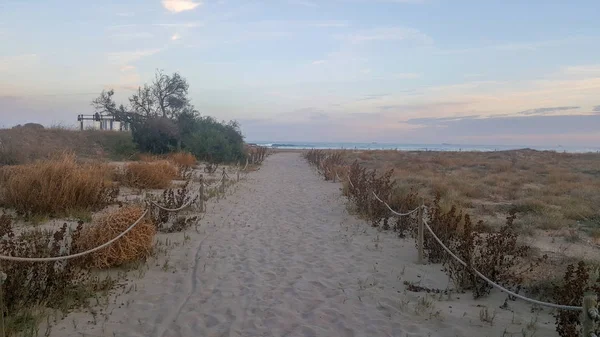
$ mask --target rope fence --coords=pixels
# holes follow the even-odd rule
[[[445,245],[442,241],[434,232],[425,219],[424,212],[427,208],[424,204],[411,211],[404,213],[398,212],[393,209],[372,190],[373,197],[386,206],[391,213],[397,216],[409,216],[419,211],[419,229],[417,238],[419,254],[419,262],[422,262],[423,256],[423,233],[425,228],[429,232],[437,243],[453,258],[459,263],[470,270],[476,275],[493,287],[509,295],[535,305],[543,306],[560,310],[577,311],[583,311],[581,322],[582,326],[582,337],[597,337],[593,332],[594,322],[600,320],[600,315],[597,308],[597,295],[593,293],[586,293],[583,299],[583,306],[577,306],[563,305],[541,301],[524,296],[505,288],[487,277],[461,259]],[[348,175],[346,180],[354,189],[354,185]],[[343,181],[339,176],[336,171],[336,176],[339,181]]]
[[[140,223],[143,218],[148,214],[149,210],[150,209],[146,209],[142,215],[131,225],[124,231],[118,235],[114,238],[101,245],[89,250],[82,252],[74,254],[63,256],[53,257],[39,258],[19,257],[0,255],[0,260],[14,261],[25,262],[52,262],[71,259],[87,255],[97,251],[106,247],[110,245],[118,240],[132,230],[136,225]]]
[[[198,194],[181,206],[177,208],[167,208],[151,200],[146,201],[147,206],[142,215],[126,229],[118,235],[106,242],[94,248],[78,253],[60,256],[50,257],[23,257],[4,255],[0,255],[0,260],[8,261],[42,263],[43,262],[54,262],[67,260],[85,256],[98,251],[107,247],[114,243],[126,235],[138,225],[149,213],[152,206],[167,212],[178,212],[185,209],[193,204],[194,199],[198,198],[200,205],[200,212],[204,212],[204,193],[205,187],[208,188],[220,187],[220,192],[225,194],[226,181],[231,179],[223,167],[221,179],[213,184],[207,184],[200,174],[200,186]],[[5,337],[4,324],[4,309],[2,291],[2,285],[8,276],[4,272],[0,272],[0,336]],[[243,169],[237,169],[237,181],[240,181],[240,172],[247,173],[246,170],[248,166],[248,159]]]

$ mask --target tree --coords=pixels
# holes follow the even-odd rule
[[[158,70],[152,83],[141,87],[128,99],[129,105],[118,105],[114,100],[114,90],[102,91],[99,97],[93,101],[92,105],[97,113],[112,115],[118,121],[128,123],[131,127],[133,139],[141,151],[159,154],[171,151],[184,149],[193,153],[200,159],[219,162],[240,160],[244,158],[243,138],[237,122],[221,123],[209,116],[201,117],[188,98],[188,83],[178,72],[170,76]]]
[[[114,90],[102,91],[99,97],[91,103],[97,113],[113,115],[116,120],[130,123],[133,125],[147,118],[156,118],[160,117],[175,120],[183,113],[195,115],[198,113],[191,104],[188,98],[188,90],[189,86],[186,79],[177,73],[170,76],[165,74],[161,70],[157,70],[155,76],[154,80],[150,85],[146,84],[142,87],[138,88],[137,92],[130,97],[128,106],[121,105],[117,106],[113,99]]]

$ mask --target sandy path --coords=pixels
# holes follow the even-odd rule
[[[58,322],[51,332],[54,336],[358,336],[514,336],[530,335],[535,330],[535,336],[555,336],[552,318],[545,311],[532,314],[530,306],[509,301],[512,311],[498,309],[505,297],[499,293],[484,301],[473,301],[468,293],[451,298],[404,292],[403,280],[420,281],[425,286],[445,288],[448,280],[438,266],[414,264],[416,252],[412,241],[398,239],[391,233],[380,233],[348,213],[337,184],[323,182],[297,153],[281,153],[270,157],[260,170],[249,175],[247,180],[238,184],[227,199],[211,205],[199,231],[162,235],[160,241],[169,238],[168,256],[152,261],[147,271],[133,271],[123,292],[100,305],[95,314],[75,313]],[[497,314],[492,325],[481,321],[479,315],[484,304]]]

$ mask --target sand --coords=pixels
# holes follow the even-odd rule
[[[509,301],[509,310],[499,309],[507,296],[497,292],[484,299],[474,301],[471,294],[433,295],[405,291],[403,281],[420,281],[422,286],[446,289],[449,281],[439,265],[418,265],[414,240],[400,239],[390,232],[380,232],[350,213],[338,183],[324,182],[297,153],[278,153],[268,158],[262,167],[231,188],[226,200],[208,202],[208,211],[197,230],[191,229],[184,233],[162,234],[158,239],[161,253],[144,267],[129,272],[126,284],[106,301],[92,308],[93,313],[75,311],[53,325],[50,336],[306,336],[533,336],[555,336],[554,321],[548,309],[534,310],[526,303]],[[490,316],[495,313],[493,323],[482,321],[480,314],[487,306]]]

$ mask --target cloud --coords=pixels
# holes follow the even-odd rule
[[[199,27],[203,26],[203,23],[196,21],[192,22],[178,23],[163,23],[151,24],[154,26],[166,27],[181,28],[192,28]]]
[[[326,28],[344,28],[349,26],[349,23],[345,21],[325,21],[327,22],[323,22],[311,23],[307,25],[313,27]]]
[[[391,74],[390,77],[390,78],[397,79],[414,79],[419,78],[423,75],[422,74],[416,73],[399,73],[395,74]]]
[[[120,69],[121,72],[135,71],[137,69],[134,66],[130,65],[124,65],[126,66],[122,66]]]
[[[181,35],[177,33],[173,35],[172,34],[171,39],[172,41],[176,41],[181,39]]]
[[[562,72],[567,75],[577,75],[596,76],[600,76],[600,64],[594,64],[592,65],[569,66],[563,69]]]
[[[557,47],[576,42],[582,42],[590,40],[589,38],[581,37],[569,37],[571,38],[562,39],[516,43],[504,43],[485,46],[472,47],[468,48],[456,49],[439,50],[435,53],[441,55],[463,54],[484,51],[506,51],[510,52],[521,51],[536,51],[542,49],[542,48]]]
[[[165,8],[169,11],[173,13],[180,13],[180,12],[192,10],[196,8],[201,5],[202,5],[202,1],[195,2],[192,0],[162,0],[162,3]]]
[[[389,94],[372,94],[370,95],[366,95],[361,98],[357,99],[357,101],[362,101],[373,100],[389,96]]]
[[[111,36],[116,39],[130,41],[128,40],[143,39],[147,39],[152,38],[155,36],[154,35],[148,32],[129,32],[127,33],[120,33],[112,34]]]
[[[600,115],[563,115],[559,116],[541,116],[501,117],[481,118],[478,116],[468,116],[457,119],[453,121],[447,121],[443,133],[449,135],[492,136],[502,134],[525,135],[548,135],[572,133],[582,133],[595,132],[600,129]],[[600,141],[600,133],[596,136]]]
[[[471,103],[467,102],[456,102],[450,101],[446,102],[436,102],[426,103],[404,104],[397,104],[377,106],[381,111],[395,112],[409,112],[413,111],[422,112],[440,111],[447,112],[451,110],[463,110]]]
[[[315,8],[320,6],[316,3],[311,1],[303,0],[288,0],[288,4],[289,3],[293,5],[299,5],[301,6]]]
[[[135,14],[132,12],[120,12],[115,14],[118,16],[123,17],[133,17]]]
[[[39,64],[40,60],[39,56],[36,54],[24,54],[20,55],[10,56],[4,57],[0,57],[0,71],[4,71],[17,70],[17,71],[34,66],[34,65]]]
[[[326,60],[316,60],[311,63],[313,65],[320,65],[326,63]]]
[[[384,27],[382,28],[375,28],[361,31],[348,35],[342,36],[342,38],[353,44],[358,44],[381,41],[410,41],[422,44],[433,44],[433,39],[426,34],[416,29],[399,27]]]
[[[107,56],[109,62],[117,64],[126,64],[134,62],[139,60],[145,57],[153,55],[161,51],[163,49],[149,49],[147,50],[141,50],[120,52],[116,52],[108,53]]]
[[[468,116],[447,117],[437,118],[415,118],[404,121],[401,121],[401,123],[404,123],[416,125],[443,126],[446,126],[448,122],[455,122],[468,119],[478,119],[482,117],[479,115],[470,115]]]
[[[581,108],[578,106],[562,106],[558,107],[553,107],[541,108],[531,109],[523,111],[517,112],[517,114],[522,115],[529,115],[527,116],[536,115],[543,115],[550,114],[555,112],[562,111],[578,109]]]

